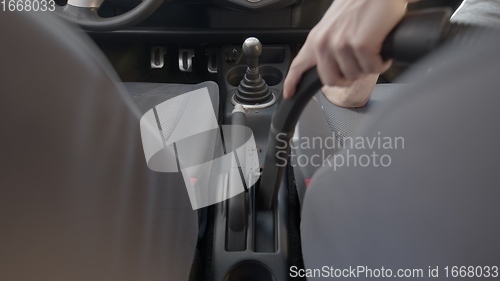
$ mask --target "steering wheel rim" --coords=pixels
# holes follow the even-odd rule
[[[107,18],[103,18],[98,15],[98,11],[104,0],[69,0],[65,6],[57,6],[55,12],[68,21],[75,23],[85,30],[94,31],[112,31],[122,29],[137,24],[148,17],[160,7],[164,0],[144,0],[134,8],[126,13],[118,16]]]

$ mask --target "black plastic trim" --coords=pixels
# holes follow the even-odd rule
[[[252,36],[257,37],[265,44],[279,44],[285,42],[289,44],[298,43],[303,43],[307,37],[310,29],[262,29],[229,29],[223,28],[201,29],[179,29],[147,28],[134,28],[119,31],[109,32],[89,32],[89,34],[94,40],[105,41],[113,41],[120,40],[126,42],[163,43],[198,43],[233,44],[242,42],[247,38]]]

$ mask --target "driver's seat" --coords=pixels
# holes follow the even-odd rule
[[[0,58],[1,83],[0,128],[2,134],[0,142],[0,280],[49,280],[53,281],[82,280],[189,280],[198,238],[198,213],[192,209],[181,173],[168,174],[156,173],[148,169],[142,147],[139,125],[141,114],[123,87],[105,57],[91,41],[52,16],[44,13],[15,13],[5,12],[0,15],[0,32],[2,39]],[[201,85],[185,85],[186,92],[207,86],[214,104],[218,104],[218,89],[215,83],[208,82]],[[177,94],[183,93],[182,85],[175,85]]]

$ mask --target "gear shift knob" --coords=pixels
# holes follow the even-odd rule
[[[263,47],[261,43],[258,39],[254,37],[250,37],[245,40],[242,47],[244,53],[247,59],[247,63],[249,68],[258,68],[259,62],[259,57],[261,56]]]
[[[256,37],[250,37],[244,41],[242,48],[247,60],[247,65],[246,72],[237,89],[235,96],[236,101],[248,105],[257,104],[269,101],[272,94],[267,84],[260,74],[259,69],[259,57],[261,56],[263,49],[261,42]]]

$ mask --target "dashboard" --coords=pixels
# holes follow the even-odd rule
[[[186,28],[190,29],[225,28],[257,28],[261,29],[278,28],[290,28],[309,29],[317,23],[334,0],[166,0],[162,6],[151,16],[136,27],[163,28]],[[106,0],[100,10],[100,15],[104,17],[117,15],[126,12],[139,4],[139,0]]]
[[[253,10],[267,8],[269,9],[274,8],[281,8],[295,4],[296,4],[297,0],[215,0],[214,2],[222,6],[244,9]]]

